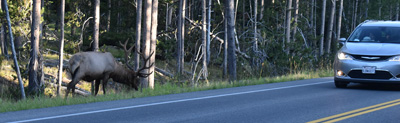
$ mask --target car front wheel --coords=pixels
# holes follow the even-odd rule
[[[346,88],[349,83],[350,82],[336,81],[335,80],[335,84],[336,88]]]

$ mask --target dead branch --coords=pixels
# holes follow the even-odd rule
[[[187,22],[188,21],[193,25],[198,28],[202,29],[202,26],[198,23],[194,22],[194,21],[189,19],[189,18],[186,17]],[[224,40],[220,38],[216,35],[211,32],[210,33],[211,37],[216,39],[217,40],[221,43],[224,43]]]
[[[157,67],[155,67],[156,72],[157,72],[162,75],[169,76],[167,77],[173,78],[174,76],[174,75],[168,72]]]
[[[82,45],[83,43],[83,35],[86,25],[86,24],[89,20],[93,18],[94,17],[91,17],[87,18],[84,22],[82,26],[80,38],[80,40],[78,44],[78,48],[80,52],[81,43]]]
[[[250,58],[247,54],[240,51],[239,42],[238,43],[238,38],[235,34],[236,43],[238,44],[238,49],[237,47],[235,51],[244,57],[248,59]],[[194,22],[194,21],[189,19],[189,18],[186,17],[187,22],[188,21],[193,25],[198,28],[202,29],[202,28],[199,23]],[[224,43],[224,40],[220,38],[216,35],[210,32],[211,37],[214,39],[214,38],[220,42],[221,44]],[[236,35],[236,31],[235,29],[235,33]]]

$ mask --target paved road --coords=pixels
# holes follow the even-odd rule
[[[0,113],[0,122],[55,122],[59,123],[64,122],[149,122],[216,122],[273,122],[286,123],[330,121],[349,122],[394,122],[398,123],[400,120],[400,85],[373,85],[351,84],[345,89],[338,89],[334,87],[333,78],[320,78],[315,79],[251,86],[189,93],[123,100],[85,104],[30,110],[4,113]]]

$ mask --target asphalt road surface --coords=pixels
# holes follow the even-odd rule
[[[208,122],[264,122],[292,123],[303,122],[344,122],[369,123],[374,122],[378,123],[389,122],[397,123],[400,122],[400,85],[378,85],[350,84],[348,88],[344,89],[335,88],[332,77],[328,78],[323,78],[259,85],[215,90],[160,96],[113,101],[47,108],[4,113],[0,113],[0,122],[47,122],[56,123],[67,122],[71,123],[80,122],[148,122],[152,123],[159,122]]]

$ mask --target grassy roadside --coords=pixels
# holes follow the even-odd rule
[[[80,104],[96,102],[117,100],[124,99],[136,98],[172,94],[190,92],[208,90],[227,88],[254,85],[272,83],[282,82],[296,80],[308,79],[324,77],[332,76],[334,72],[330,69],[323,69],[325,70],[310,71],[300,72],[277,77],[272,77],[253,79],[241,80],[231,84],[225,81],[216,82],[212,82],[208,85],[200,85],[196,87],[183,86],[179,86],[175,84],[168,83],[161,85],[156,85],[154,89],[143,89],[142,93],[133,91],[116,93],[108,93],[105,95],[83,97],[79,97],[69,98],[66,100],[63,98],[57,97],[53,98],[45,97],[46,96],[33,98],[16,102],[14,101],[9,101],[0,99],[0,112],[5,112],[23,110],[41,108],[60,106],[67,105]]]

